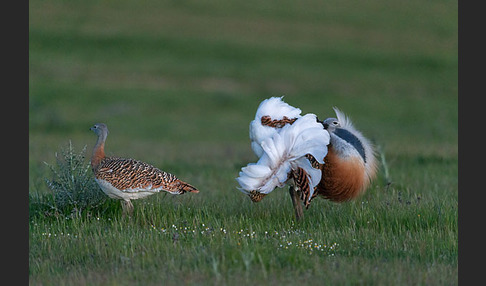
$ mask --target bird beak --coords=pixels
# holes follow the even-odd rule
[[[322,122],[322,124],[324,127],[324,129],[327,129],[329,126],[329,124]]]

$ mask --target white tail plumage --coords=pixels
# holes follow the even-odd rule
[[[255,118],[258,119],[266,115],[270,116],[273,119],[283,119],[284,116],[289,118],[293,118],[300,117],[301,109],[292,106],[288,104],[282,100],[283,96],[281,97],[272,97],[262,101],[259,106],[257,110]]]
[[[308,154],[312,155],[319,163],[324,164],[323,160],[327,153],[327,148],[330,138],[329,134],[316,119],[316,115],[312,114],[308,114],[295,120],[293,124],[286,125],[259,142],[255,141],[262,150],[261,156],[257,163],[251,163],[242,169],[237,180],[240,186],[240,191],[247,194],[253,191],[267,194],[277,187],[283,187],[286,183],[292,170],[296,170],[301,167],[306,172],[310,183],[311,197],[315,186],[319,183],[321,176],[321,170],[312,167],[309,161],[304,155]],[[261,126],[257,128],[268,128],[265,126]],[[262,102],[259,109],[263,106]],[[260,117],[264,115],[260,113]]]
[[[282,100],[283,96],[281,97],[271,97],[261,102],[257,110],[254,120],[250,122],[250,132],[249,136],[251,141],[251,147],[255,154],[260,158],[263,154],[263,150],[261,147],[262,142],[266,139],[271,137],[275,134],[280,132],[281,128],[275,128],[262,125],[261,120],[263,116],[268,116],[274,120],[281,120],[285,117],[289,119],[300,118],[301,110],[286,103]]]

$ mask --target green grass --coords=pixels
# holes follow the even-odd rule
[[[239,3],[215,1],[148,1],[143,4],[121,1],[29,1],[29,284],[149,285],[258,283],[263,284],[396,284],[453,285],[458,283],[458,219],[457,4],[453,1],[367,1],[359,4],[354,1],[247,1]],[[289,104],[322,118],[333,116],[332,107],[336,106],[349,115],[361,131],[380,147],[385,156],[388,175],[381,167],[378,177],[364,196],[352,202],[338,204],[320,199],[314,200],[303,221],[296,224],[287,188],[277,189],[256,205],[235,188],[239,170],[248,163],[256,161],[249,144],[248,127],[261,100],[282,94]],[[44,179],[52,176],[44,162],[55,164],[55,154],[71,140],[78,153],[86,144],[88,158],[96,139],[89,129],[95,122],[106,122],[110,130],[106,148],[108,154],[140,159],[172,173],[198,187],[201,193],[176,196],[160,194],[135,202],[133,218],[122,217],[120,203],[110,200],[78,218],[44,209],[53,200]]]

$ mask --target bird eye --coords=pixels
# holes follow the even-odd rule
[[[335,125],[338,125],[339,124],[338,121],[333,121],[334,126]]]

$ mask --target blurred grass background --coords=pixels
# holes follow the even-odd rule
[[[88,157],[96,139],[89,129],[94,123],[105,122],[110,130],[106,148],[108,154],[139,159],[171,172],[199,187],[202,195],[190,199],[204,206],[215,200],[232,199],[248,203],[237,190],[235,180],[241,167],[257,160],[250,149],[248,127],[260,102],[268,97],[285,95],[285,101],[307,113],[315,113],[322,119],[334,115],[331,107],[336,106],[349,115],[357,127],[379,147],[385,156],[393,188],[386,190],[383,169],[373,187],[365,196],[365,200],[388,201],[399,194],[412,198],[419,196],[425,201],[445,203],[451,216],[457,212],[458,116],[458,28],[457,1],[285,1],[143,1],[33,1],[29,5],[29,192],[48,192],[43,177],[50,175],[43,161],[53,162],[55,153],[70,140],[79,148],[88,144]],[[308,213],[317,214],[336,205],[316,199]],[[284,194],[273,194],[261,204],[288,199]]]

